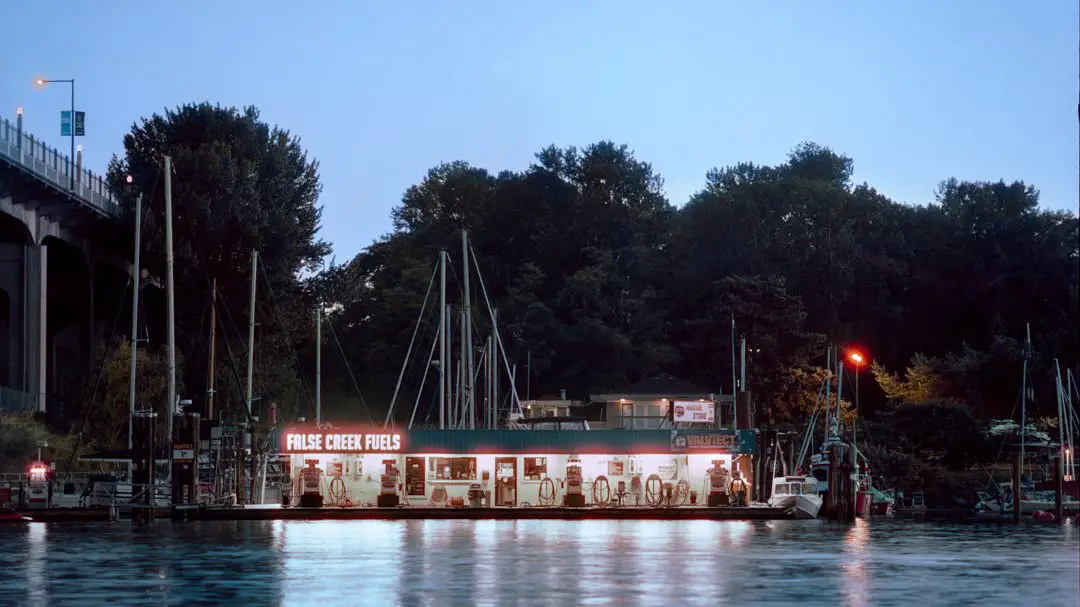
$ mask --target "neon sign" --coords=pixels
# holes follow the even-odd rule
[[[392,432],[375,432],[315,429],[289,430],[282,434],[282,453],[396,453],[402,450],[403,442],[401,434]]]

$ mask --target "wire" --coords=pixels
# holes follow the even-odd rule
[[[374,425],[374,419],[358,385],[355,375],[352,370],[343,348],[333,327],[333,322],[328,323],[332,335],[338,348],[338,350],[345,364],[347,372],[360,400],[362,406],[370,422]]]
[[[663,503],[663,483],[661,478],[656,474],[651,474],[647,479],[645,485],[645,501],[647,505],[654,507],[660,507]],[[658,486],[658,489],[654,489],[654,486]]]
[[[265,268],[265,263],[256,264],[262,275],[271,299],[271,307],[279,324],[281,329],[285,334],[290,343],[293,343],[292,332],[287,324],[282,320],[280,308],[278,307],[274,290]],[[310,389],[304,375],[301,361],[299,357],[299,353],[293,347],[293,357],[299,379],[305,390],[310,400]],[[369,412],[368,417],[371,417]]]

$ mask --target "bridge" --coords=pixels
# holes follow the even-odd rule
[[[125,311],[130,316],[130,289],[126,288],[131,270],[131,239],[124,227],[122,209],[103,177],[81,167],[80,152],[74,160],[23,129],[21,111],[14,120],[0,115],[0,411],[45,412],[49,417],[62,416],[82,386],[81,382],[102,341],[118,326],[125,334],[130,324],[118,321]]]

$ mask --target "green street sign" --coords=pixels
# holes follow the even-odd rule
[[[71,136],[71,111],[61,111],[61,136],[67,137]],[[74,127],[76,136],[85,136],[85,112],[79,111],[75,111],[75,123]]]

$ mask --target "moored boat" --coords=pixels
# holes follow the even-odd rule
[[[770,497],[768,501],[769,506],[786,510],[792,510],[798,519],[810,519],[817,518],[822,504],[822,498],[818,491],[816,480],[810,476],[784,476],[774,478]]]

